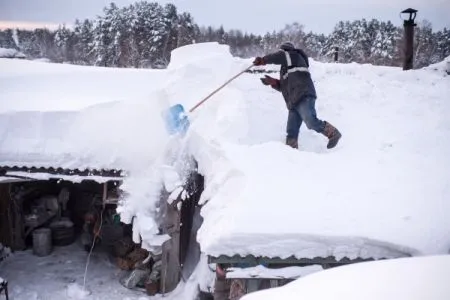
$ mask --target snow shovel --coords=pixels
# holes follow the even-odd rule
[[[183,135],[187,130],[190,123],[184,108],[181,104],[177,104],[170,107],[164,114],[165,121],[166,123],[166,127],[170,134],[182,133]],[[188,111],[188,113],[191,113],[202,104],[212,96],[232,81],[244,73],[254,65],[252,64],[228,80],[222,85],[212,92]]]

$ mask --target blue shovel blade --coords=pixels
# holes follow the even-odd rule
[[[166,127],[166,128],[170,134],[182,133],[182,134],[186,133],[187,130],[189,126],[189,121],[186,115],[184,108],[181,104],[177,104],[177,105],[172,106],[165,112],[164,116]]]

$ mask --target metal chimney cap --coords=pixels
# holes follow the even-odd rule
[[[400,13],[412,13],[410,14],[414,13],[417,13],[418,11],[416,9],[408,8],[404,10]]]

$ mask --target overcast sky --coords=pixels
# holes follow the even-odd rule
[[[167,1],[156,1],[162,4],[170,2],[174,3],[180,11],[186,11],[191,13],[198,24],[203,25],[223,26],[227,29],[240,29],[247,32],[260,33],[280,29],[287,23],[298,22],[304,25],[307,31],[311,30],[317,33],[329,33],[338,20],[370,19],[375,18],[386,21],[390,20],[397,25],[403,24],[399,14],[401,10],[411,7],[419,10],[416,21],[419,22],[424,19],[431,21],[434,30],[439,30],[445,27],[450,28],[450,0],[340,0],[336,1],[326,0],[187,0],[179,0]],[[0,28],[13,22],[20,24],[27,22],[52,25],[62,23],[71,24],[77,18],[81,19],[90,18],[102,13],[102,8],[112,1],[102,0],[0,0]],[[116,0],[115,3],[119,6],[127,5],[136,1],[130,0]]]

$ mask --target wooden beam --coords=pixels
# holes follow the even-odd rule
[[[102,201],[103,204],[105,204],[107,199],[107,190],[108,192],[107,188],[108,182],[104,182],[103,185]]]
[[[10,189],[10,183],[8,184],[0,184],[0,241],[3,245],[8,247],[12,247],[13,243],[13,238],[12,217],[10,208],[11,204],[9,193]]]

